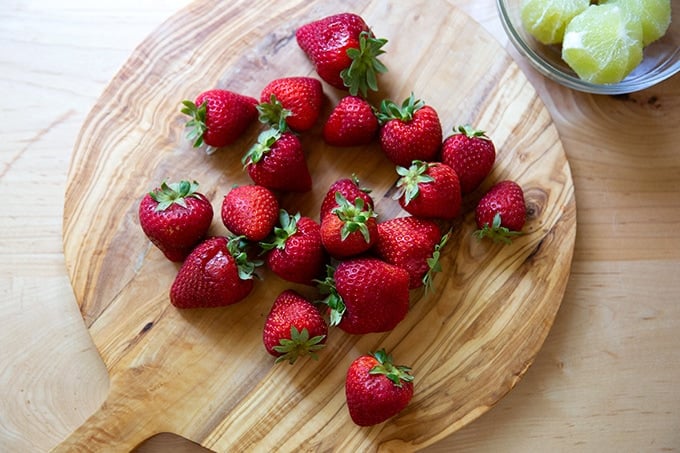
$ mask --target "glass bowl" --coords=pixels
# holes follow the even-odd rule
[[[561,58],[561,47],[557,45],[544,45],[532,37],[523,27],[520,16],[521,0],[496,0],[501,22],[510,40],[521,54],[543,75],[567,87],[584,92],[608,95],[626,94],[648,88],[672,76],[680,71],[680,9],[676,1],[672,0],[671,24],[663,37],[644,48],[643,62],[621,82],[612,84],[594,84],[580,79],[576,74]]]

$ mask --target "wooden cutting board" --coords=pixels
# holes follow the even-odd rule
[[[494,406],[520,379],[534,359],[556,316],[568,279],[575,238],[576,222],[572,175],[557,132],[537,93],[504,50],[475,22],[443,0],[404,2],[354,0],[342,3],[298,1],[197,2],[175,15],[142,43],[107,88],[87,118],[76,144],[67,185],[64,215],[64,249],[68,271],[86,325],[110,373],[110,392],[104,404],[56,451],[130,450],[153,434],[174,432],[215,451],[404,450],[421,449],[467,424]],[[374,103],[386,97],[400,102],[412,92],[438,110],[445,131],[465,122],[485,129],[498,147],[497,163],[483,187],[466,199],[465,210],[446,249],[434,294],[413,293],[411,313],[393,332],[355,337],[333,329],[318,361],[303,359],[294,365],[274,364],[261,343],[261,328],[275,295],[291,287],[313,297],[316,290],[288,284],[263,270],[252,296],[237,305],[218,309],[179,311],[170,305],[167,293],[179,266],[165,260],[143,235],[136,214],[141,196],[163,180],[196,179],[217,210],[211,234],[227,234],[219,218],[220,201],[232,185],[251,182],[238,161],[260,131],[256,125],[238,142],[209,156],[187,143],[179,102],[209,88],[220,87],[257,97],[266,83],[277,77],[316,74],[294,40],[294,32],[301,24],[342,10],[360,13],[379,36],[389,38],[383,61],[391,71],[380,80],[382,90],[371,97]],[[376,145],[340,150],[323,144],[320,125],[302,137],[315,185],[309,194],[282,196],[282,206],[316,218],[321,197],[333,180],[355,173],[372,191],[381,220],[404,214],[391,197],[397,174]],[[369,428],[359,428],[350,421],[344,398],[344,376],[349,363],[360,354],[384,347],[401,363],[413,367],[416,393],[409,407],[391,421]],[[472,239],[474,203],[493,182],[512,178],[523,186],[530,213],[525,234],[508,247]],[[342,94],[324,84],[327,99],[324,116]]]

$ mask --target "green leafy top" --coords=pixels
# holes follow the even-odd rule
[[[415,112],[425,106],[425,103],[421,100],[415,98],[414,93],[411,93],[409,97],[403,101],[401,106],[388,99],[383,100],[380,105],[380,109],[377,115],[379,122],[383,124],[391,120],[396,119],[405,122],[411,121]]]
[[[258,137],[258,141],[249,149],[241,159],[241,163],[246,167],[251,164],[259,162],[271,149],[271,148],[282,135],[282,131],[276,128],[269,128],[260,133]]]
[[[157,211],[164,211],[172,205],[177,204],[183,207],[186,207],[185,199],[188,197],[198,197],[197,189],[199,184],[195,181],[191,182],[186,180],[179,181],[181,182],[168,184],[166,182],[162,182],[160,188],[153,191],[149,192],[151,198],[158,203],[155,209]]]
[[[461,125],[453,128],[454,134],[462,134],[470,138],[479,138],[487,140],[491,139],[486,135],[486,131],[477,129],[468,124],[464,125]]]
[[[288,127],[286,119],[292,115],[291,111],[284,108],[280,101],[276,98],[275,94],[271,94],[269,102],[265,102],[259,103],[256,107],[259,113],[259,121],[269,126],[282,132],[286,131]]]
[[[493,240],[493,242],[498,243],[511,244],[513,238],[523,234],[521,231],[513,231],[502,225],[502,221],[500,213],[496,213],[490,226],[487,222],[481,229],[473,231],[473,235],[479,240],[487,237]]]
[[[275,364],[287,360],[291,365],[294,364],[298,357],[307,355],[311,356],[314,360],[319,360],[316,352],[325,346],[323,342],[325,335],[319,335],[310,338],[308,330],[304,328],[300,331],[293,325],[291,325],[291,339],[283,338],[279,340],[279,345],[272,347],[275,351],[282,354],[276,359]]]
[[[400,366],[394,365],[392,356],[386,353],[385,349],[381,349],[371,354],[379,363],[370,370],[368,374],[377,375],[384,375],[398,387],[402,387],[404,382],[411,382],[414,380],[414,376],[410,373],[412,368],[405,366]]]
[[[269,242],[260,242],[259,244],[263,252],[276,248],[284,250],[287,239],[297,232],[297,224],[301,217],[299,212],[292,216],[285,210],[281,208],[279,215],[279,222],[280,226],[275,226],[273,233],[273,239]]]
[[[341,240],[346,240],[349,235],[354,232],[359,231],[367,243],[371,242],[370,234],[367,223],[371,218],[375,218],[377,215],[370,206],[367,206],[362,198],[357,197],[353,204],[348,200],[338,191],[334,193],[337,206],[332,211],[343,223],[341,230]]]
[[[393,198],[398,199],[404,196],[404,202],[407,205],[420,194],[420,184],[429,183],[434,182],[434,178],[427,173],[429,168],[434,164],[418,160],[414,160],[409,168],[397,166],[396,171],[400,177],[396,184],[397,190]]]
[[[193,143],[193,147],[199,147],[203,145],[203,137],[207,127],[206,120],[207,100],[198,106],[193,102],[189,100],[185,100],[181,102],[184,106],[181,110],[182,113],[191,117],[191,119],[186,122],[185,126],[188,131],[186,137]]]
[[[368,31],[362,31],[359,37],[359,48],[353,48],[347,49],[347,54],[352,61],[349,67],[343,70],[340,74],[344,84],[348,88],[351,95],[356,96],[360,94],[365,98],[368,94],[368,90],[377,91],[378,89],[377,78],[378,74],[388,72],[387,68],[377,57],[386,52],[381,48],[387,43],[387,39],[373,37]]]
[[[344,301],[337,291],[334,278],[335,268],[329,265],[326,267],[327,271],[327,277],[323,280],[315,280],[318,288],[321,294],[327,296],[319,302],[328,306],[330,315],[329,326],[337,326],[341,321],[346,309]]]
[[[250,260],[246,250],[249,244],[245,237],[246,236],[236,236],[229,239],[227,243],[227,249],[229,253],[234,259],[237,266],[239,278],[242,280],[248,280],[257,275],[254,272],[257,267],[263,265],[263,261],[259,260]]]
[[[428,270],[422,279],[423,285],[427,293],[430,292],[434,289],[434,278],[436,274],[442,271],[440,260],[441,251],[445,246],[448,241],[451,231],[443,235],[438,244],[436,243],[432,256],[426,260],[428,266]]]

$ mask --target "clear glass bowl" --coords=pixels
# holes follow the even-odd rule
[[[630,93],[648,88],[672,76],[680,71],[680,8],[676,1],[672,0],[671,24],[665,36],[645,47],[643,62],[621,82],[613,84],[594,84],[580,79],[576,74],[561,58],[561,47],[557,45],[544,45],[533,38],[523,27],[520,16],[520,11],[522,0],[497,0],[497,6],[501,22],[510,40],[521,54],[525,56],[538,71],[547,77],[565,86],[580,91],[598,94],[613,95]]]

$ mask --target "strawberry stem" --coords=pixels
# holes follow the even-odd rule
[[[168,184],[166,182],[162,182],[160,188],[153,191],[149,192],[151,198],[158,203],[155,210],[158,211],[164,211],[172,205],[177,204],[183,207],[186,207],[185,199],[188,197],[198,197],[197,191],[198,187],[198,183],[196,181],[190,182],[186,180],[179,181],[181,182]]]
[[[349,235],[359,230],[367,244],[371,242],[370,234],[367,223],[370,218],[377,216],[370,206],[366,207],[363,199],[359,197],[356,198],[353,205],[350,201],[348,201],[339,191],[335,193],[335,200],[337,205],[331,212],[337,215],[343,223],[341,231],[341,240],[346,240]]]
[[[284,133],[288,128],[286,120],[293,113],[289,110],[284,108],[280,101],[276,98],[275,94],[271,94],[269,102],[264,102],[257,105],[256,108],[259,113],[259,121]]]
[[[285,210],[281,208],[279,215],[279,222],[280,226],[275,226],[273,233],[273,240],[270,242],[260,242],[259,244],[264,253],[275,248],[284,249],[287,240],[297,232],[297,222],[300,220],[301,216],[299,212],[292,216]]]
[[[523,234],[521,231],[513,231],[502,225],[502,221],[500,213],[497,212],[494,217],[491,226],[487,223],[481,228],[473,232],[473,234],[479,241],[486,237],[491,239],[496,243],[511,244],[513,238]]]
[[[380,105],[380,111],[376,114],[380,124],[384,124],[389,121],[395,119],[404,122],[408,122],[412,120],[415,112],[425,106],[425,103],[421,100],[416,100],[414,94],[412,91],[409,98],[405,99],[400,106],[388,99],[383,100]]]
[[[376,375],[380,374],[385,376],[392,381],[395,386],[402,387],[404,382],[410,382],[414,380],[414,376],[410,373],[412,368],[405,366],[398,366],[393,364],[392,356],[386,353],[385,349],[381,349],[371,354],[379,363],[370,370],[368,374]]]
[[[319,302],[328,306],[330,310],[329,326],[337,326],[341,321],[346,309],[345,303],[337,290],[334,278],[335,268],[329,265],[326,267],[327,271],[327,277],[323,280],[315,280],[318,288],[321,294],[327,295],[327,297]]]
[[[181,110],[182,113],[191,117],[191,119],[186,122],[185,127],[187,130],[186,138],[192,142],[194,148],[199,147],[203,145],[203,136],[207,129],[206,119],[207,101],[205,101],[199,106],[189,100],[185,100],[181,102],[184,106]]]
[[[247,253],[246,249],[249,244],[245,237],[246,236],[236,236],[229,239],[227,243],[227,249],[229,253],[234,259],[237,266],[239,278],[242,280],[247,280],[251,279],[255,276],[254,272],[257,267],[263,265],[263,261],[259,260],[250,260]]]
[[[368,31],[362,31],[359,37],[359,48],[353,48],[347,49],[347,54],[352,61],[349,67],[343,70],[340,74],[344,84],[348,88],[351,95],[356,96],[360,93],[364,98],[367,97],[368,90],[378,91],[377,77],[379,73],[384,73],[389,70],[377,57],[386,52],[381,48],[387,43],[387,39],[372,37]]]
[[[434,182],[434,178],[426,173],[432,164],[418,160],[414,160],[409,168],[397,166],[396,171],[400,178],[396,184],[397,190],[393,198],[398,199],[403,196],[406,206],[420,194],[420,184],[424,184]]]
[[[318,356],[316,352],[325,346],[323,342],[325,335],[319,335],[310,338],[308,329],[304,328],[300,331],[293,325],[291,325],[290,334],[290,339],[285,338],[279,339],[279,345],[273,347],[273,350],[282,354],[276,359],[275,364],[287,360],[291,365],[294,364],[298,357],[307,355],[311,356],[314,360],[318,360]]]
[[[246,167],[251,164],[259,162],[271,149],[271,148],[281,136],[281,130],[274,128],[270,128],[260,133],[258,137],[258,141],[248,150],[241,160],[242,165]]]

